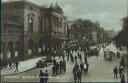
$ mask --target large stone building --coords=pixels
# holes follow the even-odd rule
[[[33,3],[26,1],[22,0],[24,1],[19,1],[3,2],[2,5],[2,14],[1,40],[1,56],[2,62],[6,64],[10,59],[14,61],[17,60],[24,60],[30,58],[36,57],[42,55],[44,55],[46,51],[53,50],[61,50],[64,44],[65,39],[66,41],[67,27],[67,20],[65,16],[63,15],[63,11],[57,4],[48,8],[41,7]]]

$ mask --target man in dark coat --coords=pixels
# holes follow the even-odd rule
[[[49,73],[48,75],[48,70],[46,70],[45,74],[44,72],[45,80],[44,78],[44,83],[48,83]]]
[[[76,83],[77,79],[77,71],[76,66],[74,66],[73,71],[74,79],[75,83]]]
[[[42,70],[40,70],[39,79],[40,77],[40,83],[44,83],[44,72],[43,74]]]
[[[114,75],[114,78],[117,78],[118,72],[117,66],[116,65],[113,71]]]
[[[65,74],[66,72],[66,61],[64,59],[63,64],[63,68]]]
[[[81,83],[81,70],[79,68],[77,74],[78,79],[78,83]]]
[[[84,65],[82,61],[80,65],[81,72],[81,74],[84,68]]]
[[[84,63],[87,63],[87,55],[84,55]]]
[[[19,68],[19,63],[20,62],[16,61],[15,66],[16,67],[15,72],[19,72],[18,66]]]
[[[77,56],[75,54],[75,62],[77,62]]]
[[[121,77],[121,83],[125,83],[125,78],[123,74]]]
[[[61,59],[59,66],[60,66],[60,75],[62,72],[63,64]]]
[[[120,58],[120,52],[117,52],[117,58]]]
[[[89,65],[87,61],[87,73],[88,71]]]
[[[99,53],[99,52],[96,48],[96,55],[98,59]]]

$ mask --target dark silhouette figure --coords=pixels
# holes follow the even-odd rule
[[[18,65],[19,67],[19,63],[18,60],[15,64],[16,69],[15,72],[19,72]]]
[[[40,77],[40,83],[44,83],[44,72],[43,74],[42,70],[40,70],[39,79]]]
[[[116,65],[113,71],[114,75],[114,78],[119,78],[117,77],[118,73],[118,70]]]
[[[63,70],[65,74],[66,72],[66,61],[64,59],[63,64]]]
[[[75,62],[77,62],[77,56],[75,56]]]
[[[117,58],[120,58],[120,52],[117,52]]]
[[[88,71],[89,65],[87,61],[87,73]]]
[[[124,70],[120,67],[118,69],[120,77],[120,79],[123,73],[122,71]]]
[[[78,77],[77,75],[78,78],[78,83],[81,83],[81,70],[79,68],[77,73]]]
[[[44,77],[44,83],[48,83],[49,73],[48,75],[48,71],[47,69],[45,73],[44,74],[45,79]]]
[[[121,77],[121,83],[125,83],[125,79],[123,74]]]
[[[75,83],[77,82],[77,71],[76,66],[74,66],[73,71],[74,79]]]
[[[84,63],[87,63],[87,56],[85,54],[84,59]]]
[[[80,64],[81,74],[84,68],[84,64],[82,63]]]

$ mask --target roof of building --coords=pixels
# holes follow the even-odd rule
[[[36,4],[26,0],[16,0],[14,1],[10,1],[2,2],[2,4],[6,4],[19,3],[23,3],[31,5],[36,7],[41,8],[40,6]]]

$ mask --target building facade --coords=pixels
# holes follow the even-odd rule
[[[2,18],[1,37],[1,58],[4,64],[5,63],[9,63],[9,61],[22,60],[28,59],[36,57],[45,55],[45,52],[51,50],[61,50],[64,44],[67,34],[67,20],[64,16],[63,14],[63,10],[57,5],[53,7],[45,8],[39,6],[33,3],[26,1],[12,1],[10,2],[6,2],[2,3]]]

